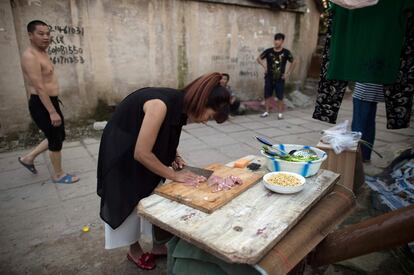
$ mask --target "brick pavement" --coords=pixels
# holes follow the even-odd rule
[[[106,252],[103,247],[103,227],[98,216],[99,202],[96,192],[96,168],[99,140],[90,138],[65,143],[63,151],[63,164],[66,171],[80,175],[81,182],[71,185],[57,185],[50,181],[50,164],[46,154],[39,157],[35,164],[40,173],[32,175],[17,163],[17,157],[23,155],[25,151],[14,151],[0,154],[0,243],[0,273],[56,273],[100,273],[113,274],[121,272],[125,274],[137,274],[136,268],[125,260],[125,248]],[[276,115],[272,114],[266,118],[261,118],[257,115],[238,116],[221,125],[215,123],[199,124],[191,124],[184,127],[180,143],[179,150],[190,165],[203,166],[213,162],[225,163],[249,154],[257,154],[260,146],[254,139],[255,134],[265,136],[275,142],[315,145],[320,137],[320,130],[328,128],[330,124],[317,121],[311,118],[312,108],[287,111],[284,120],[277,120]],[[377,172],[391,161],[399,151],[414,146],[414,121],[411,122],[411,128],[402,130],[385,130],[385,113],[384,106],[380,104],[378,109],[376,149],[385,156],[384,160],[374,156],[372,164],[365,167],[367,171]],[[349,99],[344,101],[339,117],[339,121],[352,118],[352,103]],[[160,274],[165,268],[165,259],[157,270],[144,274]],[[88,233],[82,233],[80,228],[88,224],[92,230]]]

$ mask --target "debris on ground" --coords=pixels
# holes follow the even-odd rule
[[[98,122],[94,122],[93,125],[93,129],[99,131],[99,130],[103,130],[105,127],[107,123],[107,121],[96,121]]]
[[[366,176],[366,182],[370,188],[375,192],[375,198],[374,205],[385,211],[390,211],[407,206],[414,203],[414,149],[412,148],[405,151],[399,156],[380,174],[376,176]]]
[[[310,97],[298,90],[295,90],[292,92],[287,96],[290,100],[294,106],[292,107],[307,107],[313,104],[314,104],[314,100]]]

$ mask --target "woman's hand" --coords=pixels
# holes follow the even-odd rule
[[[188,183],[197,182],[199,177],[199,176],[189,171],[183,170],[181,171],[176,171],[173,179],[172,180],[176,182]]]
[[[186,163],[182,158],[181,156],[177,155],[176,156],[176,157],[172,164],[172,168],[175,170],[178,170],[183,168],[186,164]]]

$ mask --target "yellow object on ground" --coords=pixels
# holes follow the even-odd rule
[[[82,229],[83,232],[89,232],[90,230],[89,226],[83,226]]]

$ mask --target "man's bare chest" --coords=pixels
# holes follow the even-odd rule
[[[39,61],[41,68],[42,75],[47,76],[52,76],[54,72],[54,67],[50,60],[48,56],[38,56],[39,60]]]

